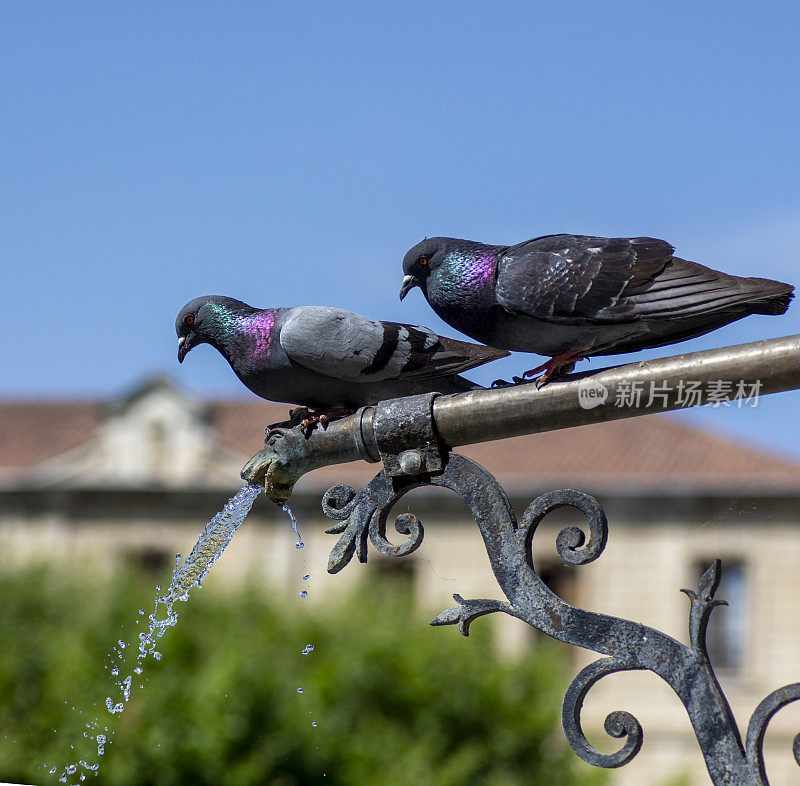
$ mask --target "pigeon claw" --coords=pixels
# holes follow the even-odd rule
[[[493,381],[490,387],[493,389],[497,389],[509,387],[530,382],[530,380],[524,378],[524,376],[513,376],[511,382],[501,379]]]
[[[306,415],[300,422],[300,429],[307,438],[310,435],[318,423],[325,430],[328,424],[333,421],[346,417],[353,414],[353,410],[338,408],[328,410],[312,412],[306,411]]]
[[[555,365],[555,364],[533,381],[537,389],[540,389],[550,381],[554,379],[557,379],[571,372],[575,366],[575,362],[563,363],[565,364]]]
[[[502,379],[496,380],[491,384],[491,388],[501,388],[526,383],[533,381],[538,390],[550,381],[561,377],[571,372],[578,361],[586,359],[583,354],[591,347],[584,347],[578,350],[569,350],[554,356],[541,365],[523,372],[520,376],[512,376],[513,383]],[[541,376],[536,377],[537,373]]]
[[[267,437],[272,430],[281,428],[286,429],[296,427],[311,411],[304,407],[301,407],[297,409],[289,409],[289,419],[285,421],[282,421],[270,424],[264,429]]]
[[[568,350],[552,357],[549,361],[535,368],[523,373],[523,377],[529,377],[540,372],[544,372],[535,381],[536,388],[540,389],[552,379],[556,379],[572,372],[577,362],[586,359],[585,353],[592,345],[575,350]]]

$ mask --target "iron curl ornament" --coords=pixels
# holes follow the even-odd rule
[[[704,573],[696,590],[684,589],[690,600],[688,645],[643,624],[575,607],[557,596],[535,572],[533,541],[538,524],[552,511],[565,507],[577,508],[586,518],[586,530],[573,526],[562,529],[557,536],[557,552],[566,563],[581,566],[596,560],[605,548],[608,532],[606,515],[594,497],[571,489],[553,490],[534,499],[518,522],[504,490],[487,470],[466,457],[450,453],[442,472],[389,477],[382,471],[359,493],[347,486],[332,487],[323,497],[324,514],[338,522],[326,531],[340,536],[330,554],[328,572],[337,573],[355,557],[366,563],[368,540],[384,556],[405,557],[419,547],[425,534],[422,524],[413,514],[400,514],[393,526],[406,539],[396,547],[387,538],[388,519],[393,506],[408,492],[423,485],[450,489],[464,501],[476,519],[495,576],[508,601],[454,597],[457,605],[440,613],[430,625],[456,625],[465,637],[475,618],[500,611],[517,618],[553,638],[604,655],[581,670],[566,691],[562,711],[562,725],[569,744],[582,759],[595,766],[613,768],[629,763],[642,747],[643,731],[637,719],[625,711],[610,712],[604,723],[607,734],[625,741],[615,753],[601,753],[587,740],[581,725],[581,709],[588,690],[607,674],[643,669],[657,674],[674,690],[686,709],[712,782],[720,786],[767,786],[762,744],[768,722],[780,708],[800,698],[800,682],[773,691],[754,711],[743,742],[730,707],[715,676],[706,647],[706,630],[712,609],[726,602],[714,598],[721,576],[721,563],[717,559]],[[800,765],[800,733],[793,741],[794,758]]]
[[[329,572],[338,572],[355,556],[364,563],[369,542],[386,556],[404,556],[416,550],[425,535],[421,521],[407,513],[396,518],[393,528],[406,538],[396,546],[386,537],[391,507],[412,488],[431,485],[448,488],[464,500],[476,518],[495,576],[508,601],[455,598],[457,604],[438,615],[433,625],[457,625],[465,636],[477,617],[502,610],[558,640],[597,652],[602,657],[579,672],[565,694],[562,721],[569,744],[586,761],[602,767],[619,767],[632,760],[642,745],[641,724],[628,712],[612,712],[606,719],[606,732],[624,741],[614,754],[602,754],[588,742],[581,727],[581,707],[590,688],[607,674],[633,670],[651,670],[671,686],[686,708],[713,783],[740,786],[767,785],[763,761],[763,739],[768,722],[781,707],[800,698],[800,683],[775,690],[755,709],[743,740],[714,672],[706,648],[706,631],[720,577],[721,566],[718,560],[706,570],[696,590],[684,590],[690,599],[688,646],[648,626],[574,607],[555,595],[535,572],[532,537],[543,518],[558,507],[574,507],[586,516],[586,528],[566,527],[559,532],[556,545],[563,561],[580,566],[597,559],[604,550],[608,531],[605,514],[593,498],[574,490],[557,490],[536,498],[518,522],[502,488],[484,468],[449,451],[460,446],[685,408],[686,404],[672,394],[644,404],[615,406],[620,390],[656,384],[675,393],[688,378],[702,384],[759,384],[760,396],[800,389],[800,334],[606,368],[591,373],[592,380],[608,392],[607,400],[588,410],[579,395],[585,374],[574,374],[541,389],[529,384],[443,396],[433,393],[377,402],[310,434],[302,432],[293,419],[268,429],[264,447],[241,469],[244,480],[262,486],[271,502],[285,504],[300,476],[317,468],[358,460],[383,463],[383,470],[360,493],[341,485],[325,493],[324,513],[338,522],[327,531],[340,536],[329,557]],[[800,764],[800,734],[793,740],[794,759]],[[711,402],[706,396],[691,403],[695,406]]]

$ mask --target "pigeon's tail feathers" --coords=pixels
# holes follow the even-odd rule
[[[768,279],[740,277],[726,274],[689,261],[675,257],[651,282],[627,292],[627,309],[637,318],[664,318],[697,316],[714,312],[730,311],[738,314],[737,318],[753,313],[778,315],[785,312],[793,295],[793,286]]]
[[[750,302],[751,313],[769,315],[783,315],[787,310],[791,301],[794,297],[794,288],[790,285],[768,279],[745,279],[751,281],[758,281],[764,285],[764,296]]]
[[[461,341],[439,336],[439,346],[428,366],[432,374],[438,375],[445,374],[458,374],[483,364],[508,356],[510,352],[484,345]]]

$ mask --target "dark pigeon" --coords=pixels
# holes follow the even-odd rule
[[[666,345],[696,337],[752,314],[783,315],[793,296],[793,286],[768,279],[735,277],[674,256],[671,244],[654,238],[608,238],[562,234],[545,236],[507,247],[442,237],[424,240],[408,251],[403,262],[404,278],[400,294],[401,300],[412,287],[419,286],[437,315],[473,339],[495,347],[530,352],[552,357],[550,361],[522,376],[545,371],[538,384],[571,370],[577,360],[598,355],[617,354]]]
[[[241,381],[255,394],[270,401],[293,403],[321,411],[322,423],[381,400],[425,392],[456,393],[480,387],[456,374],[509,354],[505,351],[442,337],[423,327],[374,320],[337,308],[308,306],[289,308],[258,309],[228,297],[213,295],[193,299],[182,308],[176,320],[179,362],[196,344],[209,343],[223,355]]]

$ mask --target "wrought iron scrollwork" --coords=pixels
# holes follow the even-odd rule
[[[357,494],[351,487],[337,486],[327,490],[322,502],[325,515],[331,518],[340,519],[343,523],[335,525],[325,531],[329,534],[341,534],[341,537],[330,553],[328,571],[335,574],[345,566],[355,553],[360,562],[367,562],[366,540],[368,535],[376,549],[386,556],[397,557],[408,555],[417,549],[425,536],[422,524],[413,514],[400,514],[395,523],[395,529],[400,533],[408,536],[405,542],[396,547],[387,539],[386,532],[388,514],[394,502],[388,505],[381,502],[392,490],[392,481],[381,472],[366,488]]]
[[[628,712],[614,711],[607,716],[604,729],[611,736],[625,741],[615,753],[603,754],[588,742],[581,726],[581,708],[588,691],[601,677],[621,671],[650,670],[670,685],[685,706],[713,783],[742,786],[767,785],[761,746],[768,721],[781,707],[800,698],[800,683],[787,686],[769,695],[754,712],[744,744],[729,706],[716,678],[706,650],[705,633],[711,611],[724,602],[713,598],[720,580],[721,562],[715,561],[702,576],[697,590],[684,590],[690,599],[688,646],[648,626],[572,606],[550,590],[534,569],[533,537],[540,522],[554,509],[570,506],[584,513],[588,528],[566,527],[558,533],[556,546],[564,562],[583,566],[598,558],[605,548],[608,530],[605,513],[593,497],[570,488],[549,492],[535,499],[518,522],[504,490],[487,470],[464,456],[453,454],[440,474],[388,478],[381,472],[360,493],[341,485],[328,490],[323,501],[324,514],[339,521],[327,531],[341,536],[331,552],[328,571],[339,572],[355,555],[362,563],[367,561],[367,539],[385,556],[405,556],[420,546],[425,532],[417,517],[404,513],[395,521],[395,529],[407,539],[397,547],[386,538],[388,515],[398,500],[412,489],[426,484],[450,489],[464,501],[474,515],[497,580],[509,602],[486,599],[466,599],[454,594],[457,605],[440,613],[431,625],[457,625],[462,635],[468,635],[471,623],[480,616],[498,611],[514,616],[556,639],[600,653],[605,656],[582,669],[569,686],[564,699],[562,721],[566,738],[575,752],[586,761],[600,767],[619,767],[629,762],[642,747],[643,733],[640,723]],[[800,765],[800,734],[794,740],[795,757]]]

